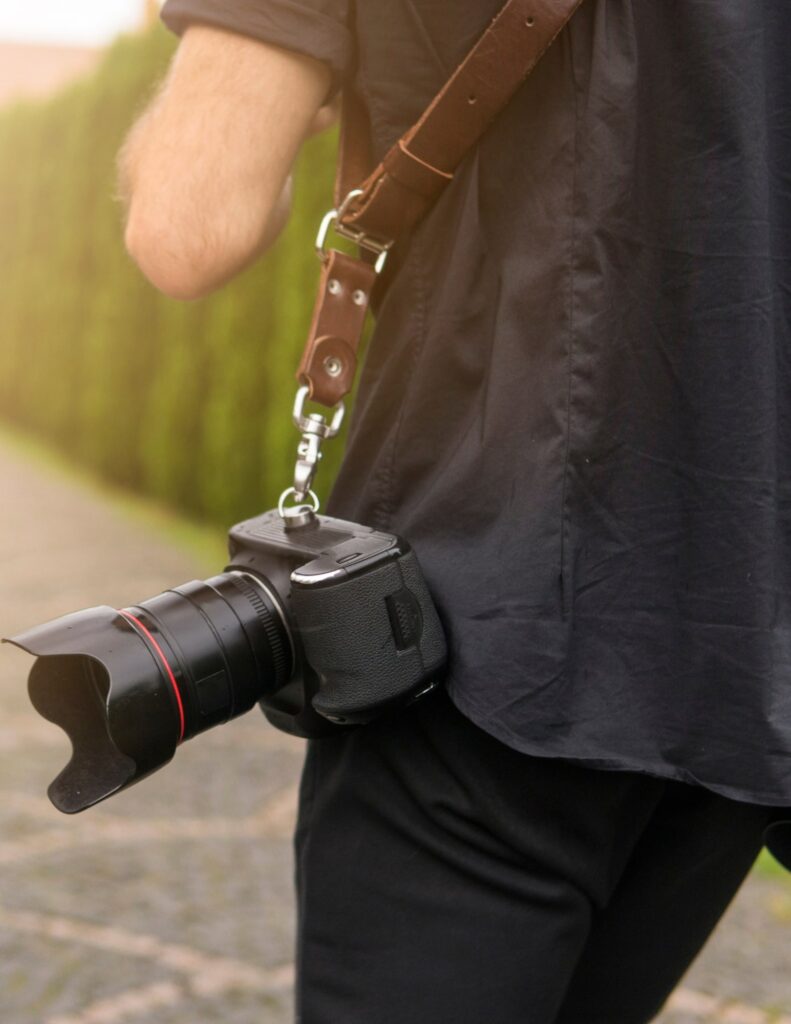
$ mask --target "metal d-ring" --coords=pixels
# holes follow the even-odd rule
[[[302,384],[297,391],[292,411],[292,421],[298,430],[319,436],[323,439],[328,439],[336,436],[340,429],[345,413],[345,406],[342,401],[336,405],[332,411],[332,420],[328,423],[325,416],[314,413],[304,415],[304,406],[310,395],[310,388]]]
[[[315,249],[320,261],[325,262],[328,257],[326,247],[327,238],[330,228],[334,225],[335,230],[338,234],[351,240],[361,247],[376,254],[377,258],[373,267],[377,274],[381,273],[389,250],[393,244],[393,240],[382,240],[371,237],[363,231],[344,226],[342,220],[350,203],[356,198],[364,194],[362,189],[353,189],[347,195],[337,209],[332,209],[325,214],[320,223],[315,242]]]
[[[306,504],[305,500],[298,501],[296,505],[287,508],[286,503],[287,499],[293,496],[299,496],[295,487],[290,487],[282,492],[278,501],[277,509],[281,518],[287,518],[289,513],[292,509],[309,508],[312,513],[318,512],[320,505],[320,501],[314,491],[308,490],[306,497],[310,499],[310,505]]]
[[[329,210],[323,217],[320,223],[315,242],[315,248],[318,256],[323,261],[327,258],[326,247],[326,242],[330,227],[344,215],[348,206],[352,200],[364,192],[360,189],[352,189],[344,199],[339,207]]]

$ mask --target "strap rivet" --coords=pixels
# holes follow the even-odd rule
[[[357,289],[352,293],[352,298],[354,303],[359,306],[363,306],[367,299],[366,293],[362,289]]]
[[[335,356],[328,356],[323,363],[325,369],[328,375],[333,378],[337,378],[343,372],[343,363],[341,359]]]
[[[335,278],[331,278],[328,283],[327,288],[329,293],[333,295],[338,295],[343,291],[342,286],[340,281]]]

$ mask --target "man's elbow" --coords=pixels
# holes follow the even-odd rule
[[[277,202],[265,205],[259,195],[256,203],[243,204],[236,216],[228,217],[224,207],[212,218],[208,209],[176,218],[174,202],[167,205],[168,214],[161,213],[163,206],[131,201],[125,232],[126,249],[143,274],[158,290],[175,299],[192,300],[204,297],[221,286],[245,268],[274,243],[288,220],[291,192],[289,179]]]
[[[148,217],[137,211],[133,203],[129,213],[124,238],[127,251],[147,279],[160,291],[173,299],[192,300],[202,298],[221,285],[228,277],[227,259],[220,258],[216,247],[194,237],[185,236],[165,220]]]

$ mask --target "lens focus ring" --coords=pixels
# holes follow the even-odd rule
[[[290,675],[292,660],[291,653],[284,648],[282,637],[282,628],[284,624],[276,621],[277,611],[273,612],[264,601],[259,582],[236,571],[229,574],[232,583],[244,596],[256,611],[260,623],[263,627],[267,637],[276,679],[276,688],[284,684]]]

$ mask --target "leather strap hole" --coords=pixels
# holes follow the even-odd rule
[[[535,24],[535,16],[528,16],[525,20],[525,24],[528,28],[532,28]]]
[[[471,95],[468,96],[468,102],[470,105],[474,105],[477,101],[477,96],[471,94]]]

